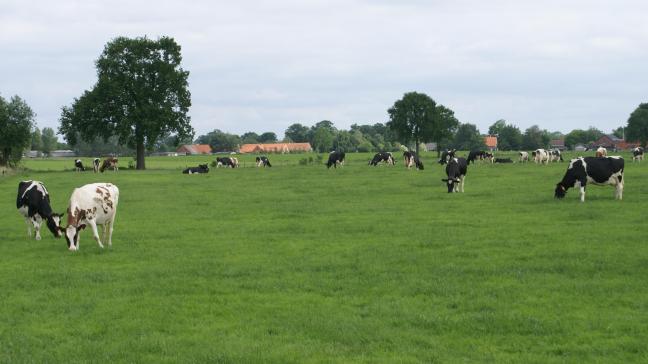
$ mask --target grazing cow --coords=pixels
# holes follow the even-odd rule
[[[493,163],[512,163],[514,162],[510,159],[512,158],[494,158]]]
[[[454,149],[450,150],[446,150],[442,152],[441,157],[438,162],[438,163],[442,165],[447,163],[450,159],[455,157],[456,150]]]
[[[216,164],[217,168],[221,167],[221,166],[234,168],[238,167],[238,161],[236,158],[232,157],[217,157],[216,160]]]
[[[403,153],[405,164],[405,166],[409,169],[413,166],[415,165],[417,170],[424,170],[424,166],[423,164],[416,153],[411,151],[406,151]]]
[[[529,156],[528,152],[524,151],[520,152],[519,153],[519,162],[528,162],[529,160]]]
[[[494,162],[494,158],[495,158],[493,153],[489,152],[485,152],[484,155],[483,159],[488,160],[492,163]]]
[[[369,165],[376,166],[381,162],[384,162],[389,165],[395,165],[395,160],[390,152],[380,152],[375,154],[373,158],[369,163]]]
[[[85,171],[85,169],[81,160],[80,159],[76,159],[75,162],[75,169],[77,172],[84,171]]]
[[[262,167],[260,166],[267,167],[272,167],[270,162],[268,158],[264,156],[256,157],[256,161],[257,167]]]
[[[633,156],[633,162],[638,161],[642,161],[644,156],[644,148],[642,147],[637,147],[632,150]]]
[[[624,171],[624,158],[617,156],[609,157],[581,157],[571,160],[570,164],[562,181],[557,184],[555,191],[555,197],[560,199],[564,198],[568,189],[572,187],[576,188],[580,187],[580,196],[581,202],[585,202],[585,188],[588,182],[597,185],[611,185],[615,187],[615,198],[621,200],[623,191],[624,183],[623,177]]]
[[[447,179],[442,179],[442,181],[446,182],[448,189],[448,193],[459,192],[459,188],[463,194],[464,190],[464,185],[465,177],[467,173],[467,168],[468,164],[466,159],[460,157],[458,158],[453,158],[448,161],[446,168]]]
[[[103,173],[107,168],[109,169],[113,169],[114,172],[118,171],[118,158],[109,157],[105,159],[104,159],[99,170],[99,171]]]
[[[31,237],[31,227],[34,227],[36,240],[41,240],[40,229],[43,219],[45,219],[48,228],[56,238],[61,238],[60,227],[60,222],[63,214],[58,214],[53,212],[50,205],[50,200],[48,192],[42,182],[29,180],[19,182],[16,204],[18,211],[24,216],[27,227],[28,237]]]
[[[97,242],[100,248],[104,248],[98,233],[97,225],[103,225],[103,240],[108,241],[108,245],[112,246],[112,238],[113,228],[119,196],[119,189],[115,185],[108,183],[95,183],[88,184],[74,190],[71,196],[68,209],[68,224],[66,228],[60,228],[64,231],[69,250],[74,251],[79,249],[79,243],[80,233],[88,224],[92,229],[94,238]]]
[[[486,152],[484,151],[471,151],[468,156],[467,159],[467,163],[474,163],[477,159],[482,160],[485,158],[486,154]]]
[[[549,154],[549,161],[551,162],[558,161],[562,162],[563,160],[563,158],[560,150],[558,149],[552,149],[547,151]]]
[[[329,157],[327,163],[327,168],[329,168],[333,165],[335,169],[339,165],[343,165],[345,158],[345,153],[343,152],[333,151],[329,153]]]
[[[95,158],[93,161],[93,167],[94,173],[98,173],[100,168],[100,160],[99,158]]]
[[[549,162],[549,157],[550,159],[549,153],[544,149],[538,149],[533,152],[534,160],[535,163],[546,164],[550,163]]]
[[[183,174],[200,174],[207,173],[209,172],[209,168],[207,164],[201,164],[197,166],[199,167],[189,167],[182,171]]]
[[[603,147],[598,147],[598,149],[596,151],[596,157],[606,157],[607,155],[607,149]]]

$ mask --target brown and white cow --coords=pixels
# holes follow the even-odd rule
[[[99,170],[99,171],[103,173],[105,169],[110,168],[114,170],[112,171],[118,171],[118,158],[109,157],[105,159],[104,160]]]
[[[599,147],[596,151],[596,157],[607,157],[607,149],[603,147]]]
[[[108,246],[112,245],[112,235],[119,195],[119,189],[115,185],[108,183],[92,183],[75,189],[71,195],[68,210],[68,224],[66,228],[61,228],[66,238],[69,250],[74,251],[79,249],[79,244],[80,232],[89,225],[92,229],[94,237],[100,247],[104,248],[98,233],[97,225],[103,225],[103,240],[108,242]]]

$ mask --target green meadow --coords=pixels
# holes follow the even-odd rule
[[[627,152],[623,201],[615,201],[612,187],[589,186],[585,203],[579,202],[578,191],[570,190],[563,201],[553,199],[555,184],[562,179],[568,163],[494,165],[478,163],[469,167],[464,193],[448,194],[443,182],[444,168],[436,163],[436,153],[423,153],[424,170],[406,170],[400,157],[396,166],[369,167],[370,154],[350,154],[344,167],[330,170],[313,155],[269,155],[273,168],[254,168],[254,156],[240,156],[243,169],[212,168],[207,175],[181,175],[182,168],[212,161],[215,157],[147,157],[147,171],[125,170],[130,158],[120,158],[120,172],[73,172],[73,159],[26,159],[21,170],[0,177],[0,362],[255,363],[329,363],[506,362],[525,363],[648,362],[648,232],[645,212],[648,205],[648,161],[633,164]],[[26,225],[14,206],[18,182],[29,178],[45,182],[55,211],[63,212],[73,189],[89,182],[112,182],[120,188],[112,248],[99,249],[88,229],[82,232],[79,252],[68,252],[65,239],[56,239],[44,228],[42,241],[28,240]]]

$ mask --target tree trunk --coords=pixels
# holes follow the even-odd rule
[[[415,143],[416,143],[415,147],[415,151],[417,156],[419,155],[419,144],[420,144],[418,139],[415,139]]]
[[[136,157],[137,161],[136,162],[136,169],[139,170],[145,170],[145,151],[144,144],[143,140],[139,141],[138,139],[137,144],[136,153]]]

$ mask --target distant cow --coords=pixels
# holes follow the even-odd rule
[[[642,147],[637,147],[632,150],[633,156],[633,162],[638,161],[642,161],[644,157],[644,148]]]
[[[533,152],[534,160],[535,163],[543,164],[548,164],[550,159],[549,152],[544,149],[538,149]]]
[[[457,158],[453,158],[449,160],[446,166],[446,170],[447,178],[441,180],[447,183],[448,193],[457,192],[461,191],[463,194],[464,190],[464,185],[465,177],[467,173],[467,160],[461,157]]]
[[[598,147],[598,149],[596,151],[596,157],[606,157],[607,155],[607,149],[603,147]]]
[[[477,160],[482,160],[485,158],[486,154],[486,152],[481,150],[476,150],[478,151],[470,151],[468,156],[467,158],[467,162],[468,164],[473,163]]]
[[[520,153],[519,151],[519,162],[528,162],[529,160],[529,153],[525,151],[521,151]]]
[[[454,149],[448,149],[450,150],[446,150],[441,153],[441,156],[438,162],[440,164],[446,164],[450,159],[455,157],[456,150]]]
[[[380,152],[375,154],[373,158],[369,163],[369,165],[373,166],[377,166],[380,162],[383,162],[389,165],[395,165],[395,160],[393,157],[392,153],[388,152]]]
[[[412,167],[412,166],[416,166],[416,170],[421,170],[425,169],[423,164],[416,153],[411,151],[406,151],[403,153],[405,165],[408,169]]]
[[[114,172],[118,171],[118,158],[109,157],[105,159],[104,159],[99,170],[99,171],[103,173],[106,169],[113,169]]]
[[[201,164],[196,167],[189,167],[182,171],[183,174],[200,174],[207,173],[209,172],[209,168],[207,164]]]
[[[31,227],[34,227],[36,240],[41,240],[40,229],[43,219],[45,219],[48,228],[56,238],[61,237],[60,228],[60,222],[63,214],[54,213],[51,208],[49,195],[43,183],[39,181],[28,180],[19,183],[16,204],[18,211],[24,216],[27,227],[28,237],[32,238]]]
[[[333,151],[329,153],[329,157],[327,163],[327,168],[330,168],[332,165],[335,169],[339,165],[343,165],[345,158],[345,153],[343,152]]]
[[[551,162],[558,161],[562,162],[563,160],[563,158],[560,150],[558,149],[551,149],[547,151],[549,154],[549,161]]]
[[[100,160],[99,158],[95,158],[93,161],[93,167],[94,173],[98,173],[100,168]]]
[[[623,191],[624,183],[623,177],[624,171],[624,159],[618,156],[612,156],[610,157],[581,157],[571,160],[570,164],[562,181],[557,184],[555,191],[555,197],[560,199],[564,198],[568,189],[572,187],[580,188],[580,196],[581,202],[585,202],[585,188],[588,182],[597,185],[611,185],[615,187],[615,199],[621,200]]]
[[[68,224],[65,229],[61,228],[65,233],[65,237],[68,245],[68,249],[74,251],[79,249],[79,243],[80,233],[88,224],[92,229],[94,238],[100,247],[104,248],[98,233],[97,225],[103,225],[103,240],[108,242],[108,246],[112,245],[112,235],[119,195],[119,190],[116,186],[109,183],[95,183],[88,184],[74,190],[71,196],[67,212],[68,214]]]
[[[493,163],[512,163],[514,162],[510,159],[512,158],[494,158]]]
[[[495,158],[493,153],[489,152],[485,152],[484,155],[484,160],[487,160],[493,163]]]
[[[267,167],[272,167],[270,162],[268,158],[264,156],[258,156],[257,158],[256,156],[256,161],[257,167],[262,167],[260,166]]]
[[[76,159],[75,162],[75,169],[77,172],[84,171],[85,171],[85,169],[81,160],[80,159]]]
[[[217,157],[216,160],[216,166],[217,168],[221,167],[221,166],[234,168],[238,167],[238,161],[236,158],[232,157]]]

